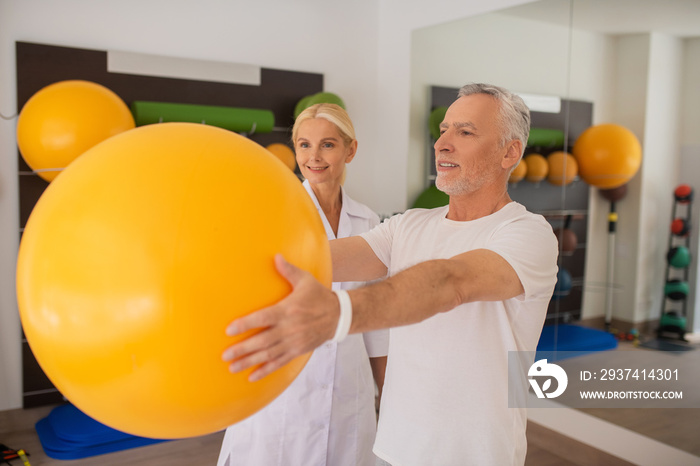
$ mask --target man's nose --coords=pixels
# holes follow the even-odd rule
[[[434,148],[436,152],[440,151],[451,150],[452,145],[450,143],[450,139],[447,131],[443,131],[437,140],[434,145]]]

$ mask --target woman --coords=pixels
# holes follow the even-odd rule
[[[253,465],[268,466],[281,465],[375,466],[375,457],[371,451],[375,436],[376,422],[374,376],[381,393],[388,346],[388,330],[359,335],[350,335],[340,343],[327,342],[315,351],[298,377],[277,399],[257,413],[227,429],[218,462],[218,466]],[[316,104],[303,111],[296,119],[292,134],[297,163],[305,180],[303,184],[317,207],[329,239],[347,237],[367,231],[379,223],[378,215],[366,206],[351,199],[342,188],[346,165],[355,157],[357,146],[353,125],[345,110],[335,104]],[[358,285],[351,283],[333,283],[333,289],[348,289]]]

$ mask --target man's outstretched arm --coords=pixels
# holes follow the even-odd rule
[[[438,313],[448,311],[463,303],[479,301],[498,301],[515,297],[523,292],[523,287],[516,273],[507,261],[492,251],[480,249],[461,254],[450,259],[432,260],[415,265],[385,280],[349,292],[353,310],[351,333],[356,333],[416,323]],[[339,305],[337,297],[310,274],[291,265],[278,255],[275,260],[279,272],[293,287],[293,292],[276,304],[235,320],[227,329],[227,334],[233,336],[254,329],[263,328],[260,332],[228,348],[223,355],[223,360],[232,361],[230,369],[235,372],[260,364],[259,368],[251,374],[251,380],[258,380],[300,355],[311,351],[333,337],[339,318]]]
[[[330,241],[330,246],[333,269],[333,282],[348,282],[346,281],[366,282],[382,278],[387,274],[387,268],[376,255],[365,239],[359,236],[354,236]]]

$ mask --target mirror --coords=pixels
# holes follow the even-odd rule
[[[674,214],[673,189],[682,182],[693,186],[700,172],[700,92],[696,84],[700,79],[700,2],[681,0],[665,2],[621,0],[542,0],[512,8],[413,31],[411,49],[411,132],[408,185],[414,200],[429,184],[432,143],[426,122],[433,105],[431,87],[457,88],[468,82],[490,82],[523,93],[592,103],[592,124],[612,122],[632,130],[641,142],[644,156],[641,169],[627,184],[627,194],[616,203],[618,217],[616,241],[609,254],[608,214],[612,203],[591,186],[584,213],[587,223],[583,240],[586,251],[584,273],[572,281],[581,294],[580,313],[574,320],[597,328],[605,328],[605,312],[611,295],[612,326],[628,331],[633,328],[653,337],[665,305],[666,259],[670,235],[669,224]],[[584,412],[699,456],[700,448],[684,434],[697,425],[693,409],[642,409],[633,416],[617,409],[583,410]],[[686,332],[700,329],[700,319],[694,291],[697,283],[696,262],[689,266]],[[566,200],[583,181],[579,180],[557,191],[561,198],[561,210],[567,210]],[[692,256],[697,257],[697,221],[689,245]],[[521,182],[508,188],[514,200],[527,186]],[[612,278],[607,280],[610,253],[613,261]],[[657,426],[667,422],[674,426],[665,433]],[[526,188],[532,191],[547,189],[544,183]],[[566,323],[566,318],[556,318],[556,325]],[[568,140],[564,143],[569,148],[576,141]],[[568,115],[565,124],[573,124]],[[690,218],[699,218],[694,210]]]

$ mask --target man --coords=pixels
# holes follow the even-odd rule
[[[530,114],[521,98],[504,89],[484,84],[464,85],[440,126],[441,136],[435,144],[438,188],[450,196],[449,206],[436,209],[414,209],[393,217],[364,235],[331,242],[334,281],[369,281],[389,274],[389,278],[350,292],[348,298],[325,289],[311,275],[276,257],[277,270],[293,285],[293,292],[279,303],[233,322],[226,331],[232,336],[256,327],[266,329],[226,350],[223,356],[234,372],[262,363],[250,378],[256,380],[335,336],[341,339],[352,308],[351,333],[391,327],[388,363],[374,454],[392,465],[492,465],[524,464],[526,448],[526,410],[508,407],[508,351],[535,351],[556,279],[557,243],[550,226],[541,216],[531,214],[507,195],[507,178],[522,156],[529,132]]]

